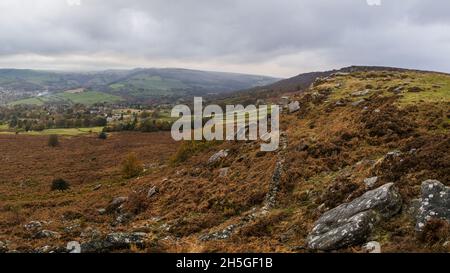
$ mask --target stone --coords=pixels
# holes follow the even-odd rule
[[[220,151],[211,156],[208,161],[208,164],[214,164],[218,162],[224,158],[226,158],[228,155],[228,150],[220,150]]]
[[[370,241],[372,242],[369,242],[363,246],[363,251],[366,253],[378,254],[381,253],[381,247],[380,243],[375,241]]]
[[[432,219],[432,218],[450,221],[450,187],[447,187],[440,182],[436,180],[427,180],[422,183],[421,188],[421,193],[420,206],[417,211],[416,222],[416,230],[421,231],[428,221]]]
[[[95,191],[99,190],[102,186],[102,184],[100,184],[96,185],[93,189]]]
[[[143,247],[145,244],[145,240],[148,234],[139,232],[129,233],[117,232],[119,233],[112,233],[101,239],[94,240],[81,244],[81,253],[101,253],[110,252],[115,250],[119,250],[128,249],[132,246]]]
[[[318,250],[333,250],[362,243],[367,239],[376,224],[382,219],[388,219],[397,213],[401,210],[402,202],[401,197],[393,183],[388,183],[376,189],[367,192],[349,203],[345,203],[323,214],[316,222],[307,239],[308,244],[308,248]]]
[[[359,97],[368,95],[371,91],[372,90],[367,89],[366,90],[360,91],[355,92],[350,95],[354,97]]]
[[[79,242],[75,241],[70,241],[72,242],[68,242],[67,245],[66,249],[68,253],[81,253],[81,246]]]
[[[361,99],[361,100],[356,101],[351,104],[352,106],[356,107],[360,105],[365,102],[367,101],[365,99]]]
[[[410,87],[408,88],[408,92],[412,92],[415,93],[425,91],[421,88],[416,86],[412,87]]]
[[[289,113],[294,113],[300,110],[300,105],[298,101],[295,101],[288,104],[288,109]]]
[[[0,242],[0,253],[4,253],[8,252],[8,247],[6,243],[1,241]]]
[[[364,179],[364,183],[367,189],[370,189],[374,187],[378,180],[378,177],[376,176],[374,177],[372,177]]]
[[[221,168],[219,171],[219,177],[223,178],[226,177],[227,177],[229,169],[230,168]]]
[[[59,233],[53,231],[47,230],[43,230],[36,232],[32,237],[35,239],[52,238],[58,238],[60,237]]]
[[[152,197],[158,193],[159,193],[159,191],[157,187],[155,186],[154,186],[150,188],[147,193],[147,198],[151,198]]]
[[[42,228],[43,224],[41,222],[37,221],[32,221],[27,224],[23,227],[27,230],[36,230]]]
[[[107,213],[113,213],[120,209],[121,205],[128,201],[128,197],[115,197],[106,208],[105,211]]]

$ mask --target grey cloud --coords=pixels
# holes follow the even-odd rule
[[[152,60],[191,64],[197,62],[207,64],[211,62],[237,67],[241,64],[244,73],[250,66],[260,64],[269,67],[288,65],[288,71],[268,71],[264,74],[299,73],[308,68],[316,68],[318,63],[323,64],[324,69],[349,64],[388,65],[450,71],[450,31],[450,16],[446,15],[450,7],[450,2],[443,0],[382,0],[382,6],[372,7],[363,0],[244,0],[181,0],[177,1],[155,0],[145,1],[131,0],[127,1],[113,0],[84,0],[80,6],[69,6],[65,0],[3,0],[0,4],[0,65],[4,66],[3,58],[16,55],[33,54],[55,58],[63,64],[67,55],[93,56],[100,54],[123,60],[123,58],[148,60],[148,65],[152,67]],[[290,61],[282,61],[290,57]]]

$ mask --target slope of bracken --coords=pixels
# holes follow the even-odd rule
[[[404,201],[402,211],[396,216],[378,227],[370,238],[381,243],[384,252],[447,251],[441,241],[448,241],[448,231],[436,230],[431,238],[414,233],[414,221],[409,212],[412,200],[419,197],[422,180],[436,179],[450,186],[450,76],[436,73],[401,70],[366,70],[332,74],[318,80],[307,90],[289,92],[291,99],[299,101],[301,110],[291,114],[283,112],[281,129],[288,142],[286,150],[273,153],[260,153],[258,142],[227,142],[189,147],[192,143],[179,144],[171,141],[169,134],[117,134],[104,141],[88,137],[62,139],[62,146],[53,150],[47,147],[44,139],[21,136],[0,136],[2,171],[0,175],[0,241],[9,241],[10,248],[26,251],[48,245],[63,247],[69,241],[85,242],[93,236],[87,233],[143,232],[147,235],[145,245],[138,248],[124,249],[119,251],[158,252],[306,252],[305,240],[314,222],[326,211],[363,194],[366,190],[363,179],[378,175],[377,186],[390,182],[395,182]],[[133,150],[146,165],[144,175],[133,179],[123,179],[120,174],[120,161]],[[35,239],[24,225],[33,220],[43,221],[46,229],[58,232],[60,237]],[[117,221],[118,214],[98,213],[99,209],[106,208],[113,198],[126,195],[128,199],[121,211],[130,218],[125,221]],[[72,188],[65,192],[49,192],[49,182],[57,176],[72,181]],[[214,164],[208,163],[209,157],[221,150],[227,150],[229,155]],[[173,164],[178,148],[192,152],[180,162]],[[390,161],[381,160],[387,153],[394,151],[402,156]],[[344,252],[362,252],[360,245],[351,248],[338,250]],[[268,197],[275,197],[273,206],[266,207]],[[156,193],[148,197],[148,189],[157,189]],[[103,184],[99,189],[93,190],[97,184]],[[274,179],[279,182],[274,189]]]

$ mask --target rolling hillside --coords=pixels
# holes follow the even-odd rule
[[[179,69],[168,69],[148,69],[118,70],[84,73],[68,73],[28,70],[0,69],[0,91],[12,93],[19,99],[36,97],[39,93],[47,91],[52,94],[78,88],[83,88],[113,95],[118,96],[130,102],[148,103],[153,102],[173,102],[180,98],[188,96],[213,94],[230,92],[236,90],[266,85],[279,79],[269,77],[252,75]],[[14,102],[15,103],[35,103],[36,99]]]

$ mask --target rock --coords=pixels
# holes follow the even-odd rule
[[[415,86],[413,87],[408,88],[408,92],[412,92],[417,93],[415,92],[420,92],[424,91],[422,88]]]
[[[41,222],[37,221],[32,221],[27,224],[23,227],[27,230],[36,230],[42,228],[43,224]]]
[[[102,215],[106,213],[106,209],[99,209],[97,210],[100,215]]]
[[[106,208],[105,211],[107,213],[113,213],[120,209],[121,205],[128,201],[128,197],[115,197]]]
[[[404,88],[403,86],[395,86],[391,87],[387,90],[390,92],[395,93],[393,94],[397,94],[401,93]]]
[[[43,230],[36,232],[32,237],[35,239],[52,238],[58,238],[60,237],[59,233],[53,231],[47,230]]]
[[[8,252],[8,247],[6,243],[1,241],[0,242],[0,253],[4,253]]]
[[[367,89],[366,90],[355,92],[350,95],[354,97],[359,97],[368,95],[371,91],[372,90]]]
[[[345,101],[341,100],[339,100],[335,102],[335,106],[341,107],[346,106],[346,105]]]
[[[222,159],[227,157],[228,155],[228,150],[221,150],[210,157],[208,161],[208,164],[214,164],[221,160]]]
[[[68,253],[81,253],[81,246],[79,242],[75,241],[70,241],[72,242],[68,242],[67,245],[66,249]]]
[[[356,101],[351,104],[352,106],[356,107],[360,105],[365,102],[367,101],[365,99],[361,99],[361,100]]]
[[[378,177],[377,176],[373,177],[364,179],[364,183],[367,189],[370,189],[374,187],[378,180]]]
[[[100,231],[96,229],[91,227],[87,227],[82,233],[81,231],[80,237],[82,238],[91,240],[100,238],[102,234],[101,233]]]
[[[295,101],[288,104],[288,109],[289,113],[293,113],[299,111],[300,109],[300,105],[298,101]]]
[[[159,191],[157,187],[155,186],[154,186],[150,188],[147,193],[147,198],[151,198],[152,197],[158,193],[159,193]]]
[[[120,225],[121,224],[125,224],[131,221],[133,217],[133,215],[129,213],[123,213],[119,215],[118,215],[115,220],[112,224],[114,226]]]
[[[426,222],[433,218],[445,220],[450,222],[450,187],[447,187],[440,182],[436,180],[427,180],[422,183],[421,189],[421,193],[420,206],[418,209],[416,219],[416,230],[421,231],[426,224]]]
[[[372,242],[369,242],[363,246],[363,251],[366,253],[378,254],[381,253],[381,247],[380,243],[375,241],[370,241]]]
[[[229,169],[230,168],[221,168],[219,171],[219,177],[223,178],[226,177],[227,177]]]
[[[110,252],[115,250],[119,250],[128,249],[134,245],[142,248],[145,244],[145,239],[148,235],[145,233],[136,232],[134,233],[114,233],[108,234],[105,238],[101,239],[92,240],[92,241],[81,244],[81,253],[89,253]]]
[[[389,183],[366,193],[349,203],[343,204],[323,214],[315,224],[313,229],[307,239],[309,248],[319,250],[332,250],[357,244],[364,242],[370,234],[375,224],[381,219],[388,219],[397,213],[401,208],[402,203],[401,198],[393,183]]]
[[[98,190],[102,187],[102,184],[100,184],[96,185],[93,189],[93,191],[97,191]]]

